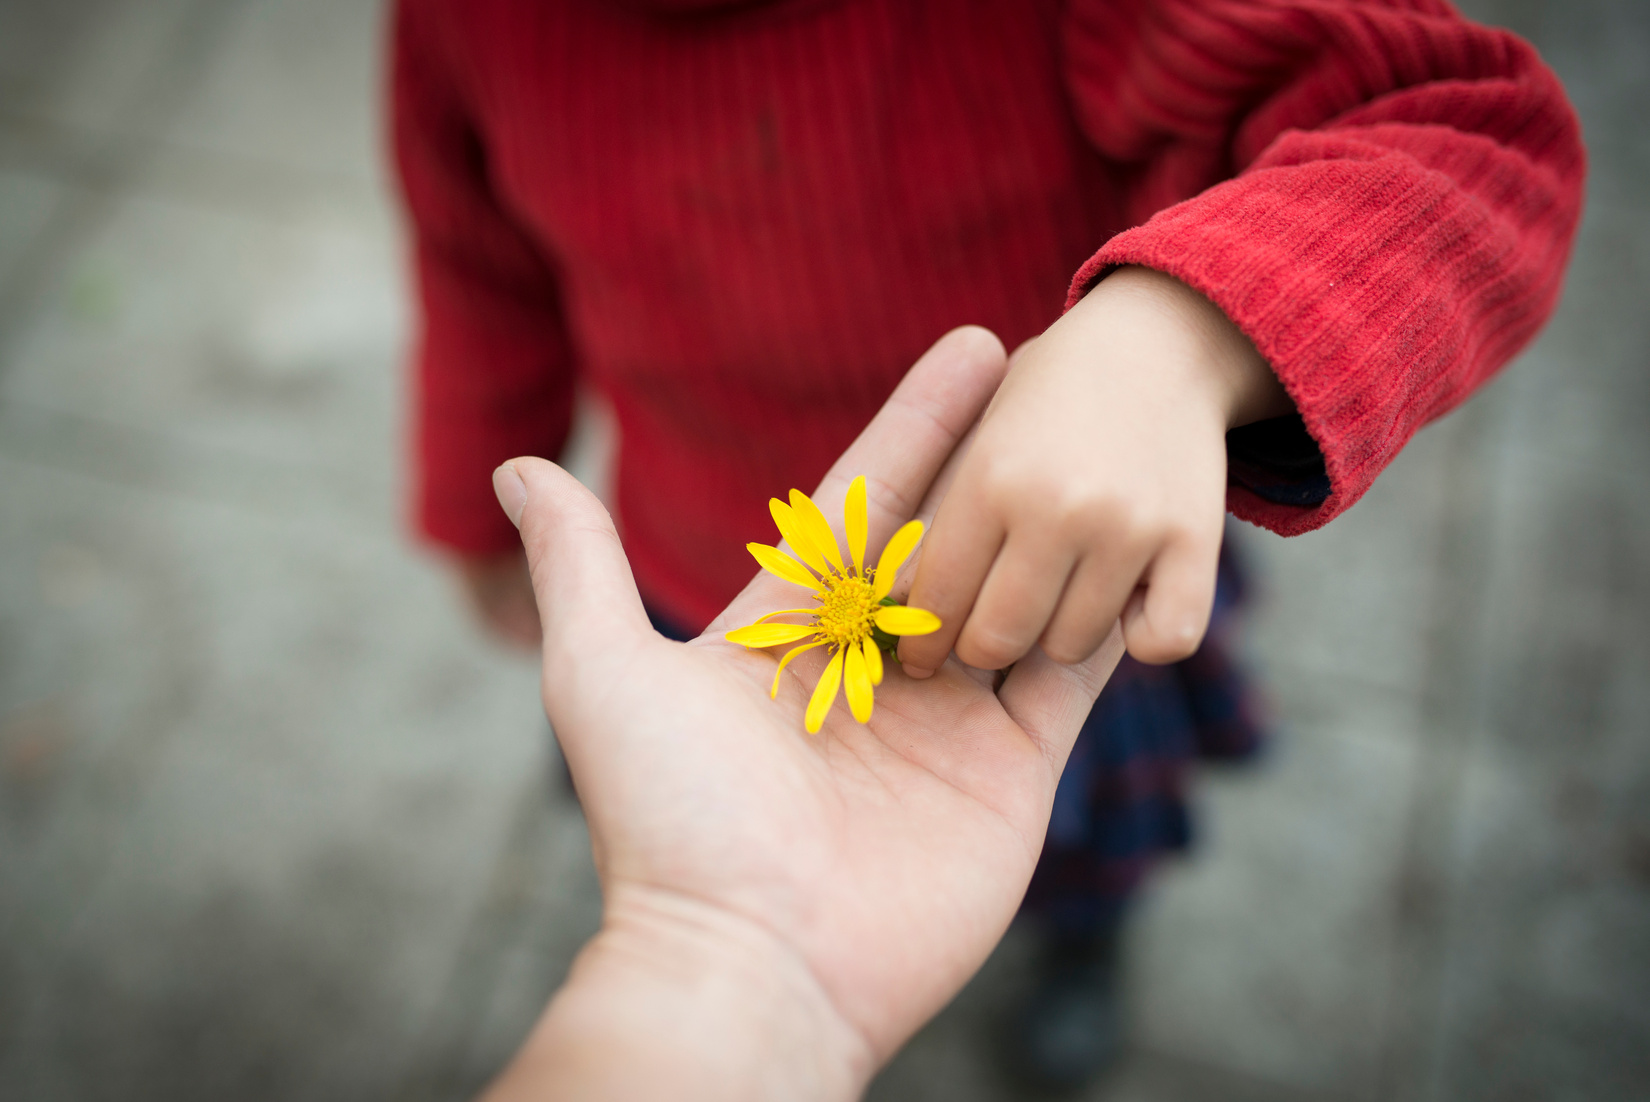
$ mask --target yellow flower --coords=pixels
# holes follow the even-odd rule
[[[783,538],[797,557],[768,545],[753,543],[746,545],[761,566],[776,576],[812,590],[819,603],[817,608],[785,609],[765,615],[752,624],[726,633],[725,639],[748,647],[765,648],[812,640],[785,653],[775,674],[771,695],[776,697],[781,673],[796,655],[821,646],[831,647],[831,658],[817,684],[805,714],[805,728],[810,734],[817,733],[841,686],[845,688],[850,709],[857,722],[868,722],[873,706],[873,687],[883,680],[883,656],[876,636],[928,635],[942,625],[934,613],[885,601],[898,571],[923,536],[922,522],[911,520],[891,537],[874,568],[865,569],[864,556],[868,529],[865,478],[860,475],[849,486],[844,511],[851,562],[844,562],[835,536],[821,510],[804,493],[791,489],[789,504],[770,498],[770,511]],[[802,614],[812,618],[809,624],[767,623],[773,617]]]

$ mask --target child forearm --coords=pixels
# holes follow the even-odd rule
[[[1273,370],[1246,335],[1215,305],[1201,294],[1172,276],[1147,268],[1130,266],[1118,269],[1069,310],[1045,335],[1070,344],[1076,356],[1100,360],[1105,354],[1108,335],[1117,332],[1112,315],[1144,307],[1173,316],[1175,323],[1202,343],[1204,353],[1188,364],[1203,373],[1196,385],[1210,392],[1229,429],[1294,412],[1294,405]]]

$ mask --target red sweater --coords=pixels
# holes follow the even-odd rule
[[[690,0],[401,0],[394,38],[394,142],[412,225],[423,322],[418,349],[417,498],[420,528],[437,542],[469,554],[517,544],[490,491],[490,469],[513,454],[559,454],[579,380],[609,397],[619,418],[618,518],[639,584],[651,605],[687,626],[706,622],[751,575],[742,542],[771,537],[766,498],[793,486],[808,489],[872,416],[911,363],[941,332],[965,322],[989,326],[1010,346],[1037,333],[1111,265],[1140,263],[1174,274],[1209,296],[1257,343],[1294,399],[1327,467],[1329,495],[1314,507],[1281,506],[1234,485],[1228,503],[1234,514],[1288,535],[1319,526],[1355,502],[1419,427],[1453,407],[1527,342],[1551,310],[1579,213],[1584,160],[1576,120],[1555,77],[1517,36],[1463,22],[1443,0],[794,0],[732,5]]]

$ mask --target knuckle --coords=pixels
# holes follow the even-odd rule
[[[1157,526],[1158,532],[1163,542],[1188,546],[1208,545],[1210,543],[1207,525],[1200,526],[1187,517],[1177,515],[1160,521]],[[1218,530],[1212,547],[1218,551]]]
[[[1087,545],[1103,543],[1143,544],[1149,542],[1160,527],[1156,509],[1137,498],[1104,486],[1081,484],[1064,487],[1049,503],[1049,510],[1062,530],[1070,533],[1080,542]]]
[[[866,474],[868,495],[868,499],[897,518],[906,518],[914,516],[920,503],[902,485],[874,473]]]
[[[1098,495],[1087,487],[1069,485],[1053,490],[1045,500],[1047,512],[1054,524],[1061,530],[1083,537],[1090,535],[1096,529],[1104,526],[1103,519],[1109,504],[1103,496]]]
[[[1012,512],[1019,502],[1023,501],[1027,491],[1027,480],[1020,463],[998,451],[994,450],[983,457],[978,477],[981,496],[988,506],[1000,514]]]
[[[1045,640],[1042,645],[1044,653],[1055,662],[1064,665],[1074,665],[1083,661],[1091,655],[1097,645],[1088,645],[1088,640],[1062,634]]]
[[[1198,649],[1202,640],[1202,631],[1184,629],[1168,635],[1142,627],[1129,634],[1126,641],[1129,653],[1137,660],[1147,664],[1160,665],[1181,661],[1192,656]]]
[[[976,629],[971,626],[965,632],[957,647],[958,655],[966,664],[979,669],[1001,669],[1011,664],[1024,654],[1027,648],[1005,635],[989,629]]]
[[[933,635],[927,636],[914,636],[902,637],[899,642],[898,652],[903,656],[907,656],[921,664],[921,660],[928,659],[944,651],[940,651],[940,641]]]
[[[975,324],[964,324],[944,335],[941,340],[954,340],[965,353],[983,359],[1005,359],[1007,354],[1005,347],[996,333],[986,327]]]

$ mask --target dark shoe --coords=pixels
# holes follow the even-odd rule
[[[1088,939],[1055,941],[1046,947],[1039,982],[1010,1021],[1007,1037],[1009,1069],[1028,1087],[1051,1095],[1075,1092],[1093,1081],[1116,1062],[1123,1048],[1124,1023],[1119,991],[1117,938],[1114,930]]]

